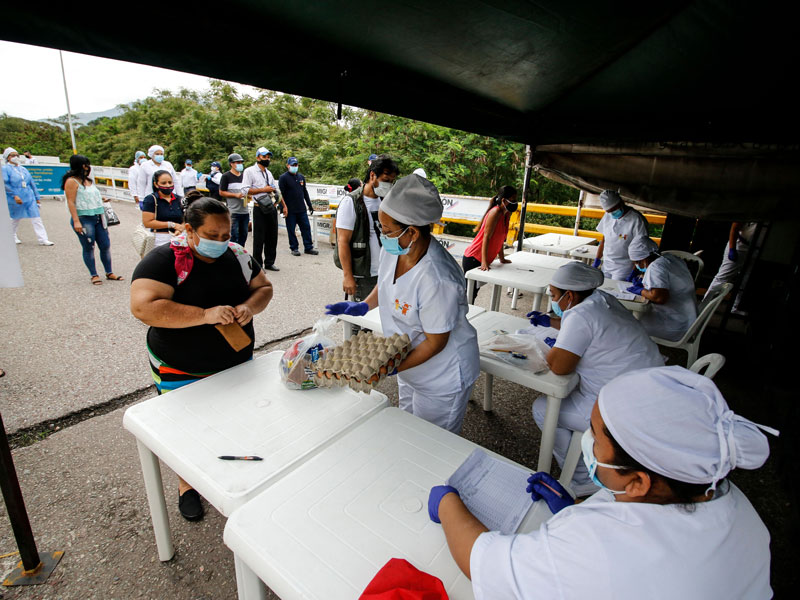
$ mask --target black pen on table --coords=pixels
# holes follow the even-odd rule
[[[235,460],[256,461],[262,461],[264,458],[257,456],[238,456],[224,455],[217,458],[224,460]]]

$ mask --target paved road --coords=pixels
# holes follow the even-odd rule
[[[129,281],[138,259],[129,239],[140,216],[138,209],[129,203],[115,203],[122,225],[110,228],[114,272],[127,278],[125,282],[104,281],[102,286],[91,286],[88,272],[82,261],[80,245],[69,224],[64,203],[51,199],[42,202],[42,215],[54,247],[44,247],[37,244],[30,222],[22,221],[19,236],[23,243],[17,246],[25,282],[24,288],[0,289],[0,367],[8,373],[0,382],[0,409],[9,432],[60,417],[151,385],[145,348],[146,327],[131,315],[129,309]],[[274,299],[267,309],[255,318],[256,346],[311,326],[320,315],[325,304],[341,297],[340,271],[333,266],[330,247],[323,243],[320,256],[291,257],[285,235],[280,235],[277,264],[282,271],[268,273],[275,288]],[[98,253],[97,259],[98,273],[103,273]]]

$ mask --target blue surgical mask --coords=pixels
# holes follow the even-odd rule
[[[562,317],[564,312],[560,307],[558,303],[559,302],[561,298],[559,298],[559,301],[551,300],[551,308],[553,313],[558,317]],[[571,305],[568,305],[567,309],[569,309]]]
[[[583,460],[589,472],[589,476],[595,485],[610,492],[615,495],[625,493],[625,490],[619,491],[611,490],[604,485],[599,479],[596,474],[597,465],[617,470],[625,468],[598,462],[593,452],[594,438],[591,429],[587,429],[584,433],[581,440],[581,444],[583,456]]]
[[[194,249],[201,255],[206,257],[215,259],[220,257],[227,250],[229,243],[228,241],[219,241],[202,238],[198,234],[199,242]]]
[[[164,159],[164,155],[160,155],[156,154],[153,157],[153,161],[158,164],[160,164],[162,163]]]
[[[647,268],[648,267],[642,267],[638,265],[635,265],[635,267],[639,272],[644,273],[646,272]]]
[[[292,174],[296,174],[298,171],[298,166],[290,166],[289,168],[289,172]]]
[[[619,219],[623,216],[624,212],[625,211],[621,208],[620,208],[609,213],[613,219]]]
[[[396,237],[390,238],[383,234],[380,235],[382,247],[386,250],[387,253],[394,255],[404,255],[409,253],[413,241],[407,248],[402,248],[399,243],[399,238],[409,229],[405,229]]]

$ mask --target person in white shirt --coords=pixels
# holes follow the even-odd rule
[[[531,323],[536,326],[549,326],[560,331],[556,339],[548,338],[551,349],[546,358],[552,372],[558,376],[576,372],[581,377],[578,385],[561,403],[553,452],[559,464],[563,465],[573,432],[585,430],[588,426],[592,406],[601,388],[617,376],[630,371],[648,367],[663,366],[664,362],[656,344],[651,341],[643,327],[617,299],[598,288],[605,281],[602,273],[579,260],[560,266],[551,280],[550,289],[553,317],[537,312],[532,313]],[[579,496],[585,496],[596,490],[585,468],[579,464],[570,484]],[[540,430],[544,422],[547,403],[546,397],[540,396],[533,404],[533,418]]]
[[[429,515],[434,522],[441,522],[452,555],[463,572],[471,578],[475,600],[554,598],[563,599],[595,599],[704,600],[708,598],[771,599],[769,532],[742,490],[725,478],[734,468],[755,469],[762,466],[770,453],[767,439],[759,428],[777,436],[778,432],[734,414],[711,380],[681,367],[663,367],[637,371],[617,378],[602,389],[592,411],[591,425],[583,437],[583,461],[602,489],[583,503],[573,504],[568,492],[545,472],[529,477],[529,490],[534,501],[545,501],[554,515],[531,533],[506,535],[489,531],[468,510],[453,487],[435,486],[429,496]]]
[[[348,298],[355,301],[363,301],[377,284],[377,280],[380,255],[380,224],[378,220],[378,213],[382,198],[388,194],[400,171],[396,162],[387,155],[382,155],[372,160],[364,180],[364,185],[343,197],[337,209],[336,218],[336,251],[343,274],[342,289]]]
[[[729,234],[729,240],[725,247],[721,264],[717,273],[706,291],[706,297],[714,289],[726,283],[734,283],[740,271],[743,266],[757,227],[757,222],[733,222]],[[741,290],[734,301],[733,310],[738,312],[741,298]]]
[[[286,208],[278,197],[278,185],[272,173],[267,167],[270,165],[273,153],[265,147],[260,147],[257,151],[255,164],[245,169],[243,175],[243,187],[248,189],[248,195],[256,201],[256,205],[253,210],[253,255],[258,263],[266,270],[277,271],[281,270],[275,265],[278,236],[278,206],[285,217],[287,212]],[[276,196],[277,204],[272,200]]]
[[[25,160],[24,164],[34,165],[38,165],[38,160],[34,157],[30,151],[31,150],[25,150],[23,153]]]
[[[184,169],[181,170],[181,182],[183,190],[183,196],[196,189],[197,185],[198,175],[197,171],[193,167],[193,161],[190,159],[186,159]]]
[[[638,294],[650,301],[650,309],[642,314],[639,321],[649,335],[673,341],[680,340],[697,317],[696,291],[693,278],[685,262],[676,256],[668,254],[660,255],[657,244],[647,236],[640,236],[633,239],[628,249],[630,259],[639,273],[643,274],[641,283],[636,283],[628,288],[629,292]]]
[[[618,193],[611,190],[606,190],[600,194],[601,206],[606,212],[595,229],[603,235],[593,266],[597,268],[602,263],[602,271],[606,278],[620,280],[626,280],[633,269],[633,265],[628,256],[628,246],[633,238],[640,235],[648,236],[648,223],[642,214],[626,205]]]
[[[138,150],[135,153],[134,161],[132,165],[128,170],[128,188],[134,200],[141,210],[141,203],[144,197],[139,191],[139,173],[141,169],[141,165],[147,160],[145,153]]]
[[[164,158],[165,155],[163,146],[158,145],[153,145],[148,150],[147,154],[150,159],[141,164],[136,183],[137,191],[142,199],[146,196],[154,193],[152,183],[153,174],[157,171],[162,170],[170,173],[173,183],[175,196],[180,199],[184,196],[182,184],[182,179],[178,177],[172,164]]]
[[[412,174],[397,181],[381,204],[379,218],[382,228],[381,239],[382,245],[377,285],[363,302],[341,302],[327,306],[327,314],[364,315],[370,309],[378,306],[384,336],[406,334],[410,337],[412,350],[396,368],[400,408],[455,433],[460,432],[468,400],[479,373],[479,353],[476,331],[467,320],[466,287],[462,272],[457,262],[430,234],[431,225],[441,219],[443,207],[439,193],[433,183],[417,175]]]

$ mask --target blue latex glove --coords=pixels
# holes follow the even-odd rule
[[[596,258],[593,262],[592,266],[594,267],[592,268],[599,268],[601,264],[602,259],[598,258]]]
[[[640,284],[635,284],[627,288],[627,291],[634,294],[639,295],[640,295],[644,288],[642,284],[638,283]]]
[[[736,249],[734,248],[729,248],[728,253],[728,259],[735,262],[738,260],[738,253]]]
[[[325,314],[334,315],[339,315],[344,314],[350,316],[364,316],[369,310],[369,305],[365,302],[361,302],[343,301],[332,304],[326,305],[326,310]]]
[[[443,497],[449,493],[454,493],[460,497],[460,495],[454,487],[446,485],[441,485],[431,488],[428,501],[428,512],[431,520],[436,523],[441,523],[438,514],[439,505]]]
[[[631,272],[626,278],[625,281],[633,283],[635,283],[635,281],[638,277],[638,272],[636,268],[634,267]]]
[[[553,347],[556,342],[556,338],[549,337],[545,337],[544,341],[550,348],[554,348]]]
[[[539,326],[550,327],[551,323],[551,320],[549,316],[539,311],[532,311],[525,316],[530,319],[530,323],[535,326]]]
[[[574,500],[569,493],[559,482],[546,472],[538,472],[531,475],[528,479],[528,484],[526,491],[531,494],[532,501],[537,501],[542,499],[546,502],[552,513],[555,514],[564,508],[574,504]]]

